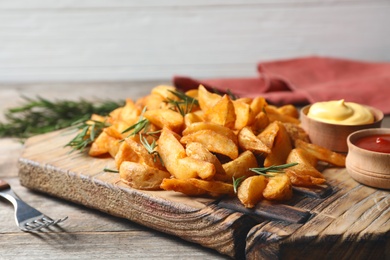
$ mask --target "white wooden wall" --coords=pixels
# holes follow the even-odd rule
[[[188,75],[199,78],[250,76],[256,75],[256,65],[257,61],[314,54],[379,61],[390,61],[390,0],[142,0],[0,0],[0,83],[82,81],[117,81],[155,79],[169,79],[175,74]]]

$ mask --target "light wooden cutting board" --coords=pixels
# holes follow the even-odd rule
[[[191,198],[175,192],[161,191],[142,191],[133,189],[121,182],[117,173],[105,172],[104,168],[114,169],[114,161],[110,158],[92,158],[85,154],[76,152],[70,153],[70,149],[63,147],[74,136],[66,130],[33,137],[27,140],[24,151],[19,161],[19,173],[21,185],[39,191],[120,217],[216,250],[221,253],[237,259],[307,259],[313,257],[320,259],[390,259],[390,192],[371,188],[359,184],[350,177],[345,169],[325,169],[324,174],[329,182],[327,186],[314,191],[296,190],[292,200],[284,204],[260,203],[255,210],[246,210],[235,200],[224,200],[218,201],[208,198]]]

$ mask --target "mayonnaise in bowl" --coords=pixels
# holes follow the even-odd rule
[[[373,113],[366,107],[362,105],[352,102],[345,102],[342,98],[342,100],[333,101],[319,102],[312,104],[307,114],[308,117],[318,121],[334,124],[349,125],[359,125],[370,124],[374,122],[375,120]]]

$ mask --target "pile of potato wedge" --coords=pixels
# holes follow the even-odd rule
[[[127,99],[125,105],[113,111],[107,116],[93,115],[90,121],[92,128],[93,121],[106,122],[107,126],[95,140],[89,150],[89,155],[96,157],[107,155],[113,156],[122,181],[136,189],[153,190],[171,190],[191,196],[237,196],[246,208],[253,208],[261,200],[287,200],[291,198],[293,186],[312,187],[326,182],[322,173],[316,169],[319,161],[338,167],[345,166],[345,156],[310,143],[308,136],[300,126],[298,109],[292,105],[278,107],[268,104],[263,97],[251,98],[236,98],[231,95],[213,93],[201,85],[196,89],[183,93],[171,86],[160,85],[153,88],[150,94],[135,101]],[[284,165],[291,165],[277,171],[257,173],[254,169]]]

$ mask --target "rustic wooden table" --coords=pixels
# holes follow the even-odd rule
[[[41,233],[37,235],[20,231],[15,223],[13,205],[0,198],[0,259],[155,259],[228,259],[215,251],[150,229],[120,218],[114,217],[107,214],[29,190],[19,184],[17,161],[23,147],[21,143],[10,138],[2,138],[0,142],[0,178],[9,182],[14,190],[24,201],[50,216],[68,216],[69,218],[62,226],[66,232],[52,233]],[[31,84],[0,86],[0,113],[2,118],[4,109],[22,104],[21,96],[35,97],[40,96],[52,99],[71,99],[76,100],[82,97],[86,99],[105,99],[122,100],[126,97],[136,98],[149,93],[151,88],[165,82],[134,82],[136,83],[94,84]]]
[[[23,147],[19,141],[4,137],[0,142],[0,178],[4,179],[9,182],[17,194],[24,200],[50,216],[62,217],[66,215],[70,218],[62,224],[64,232],[31,234],[20,231],[15,224],[12,205],[4,200],[0,199],[0,259],[136,259],[211,259],[227,259],[214,251],[150,229],[110,215],[46,195],[29,190],[19,184],[17,162]],[[22,101],[21,96],[35,97],[40,96],[52,99],[71,99],[76,100],[82,97],[88,99],[106,99],[121,100],[125,97],[137,98],[146,94],[155,86],[165,82],[151,82],[80,84],[36,84],[6,85],[0,86],[0,120],[2,120],[3,112],[7,108],[20,105]],[[388,115],[383,123],[383,127],[390,127],[390,118]]]

